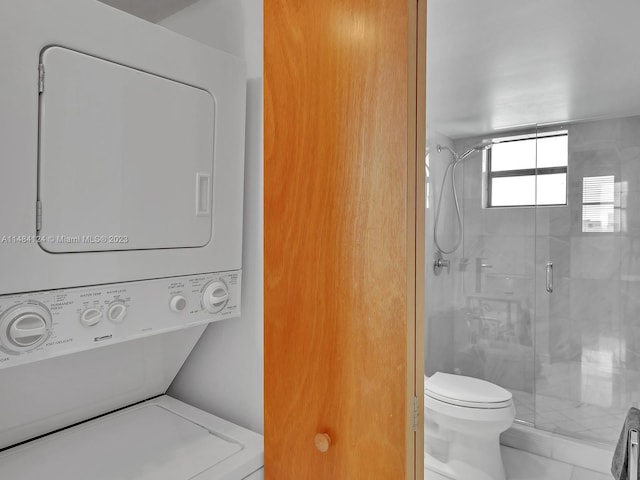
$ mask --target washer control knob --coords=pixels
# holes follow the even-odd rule
[[[20,315],[12,322],[9,331],[9,339],[16,345],[23,347],[27,347],[32,346],[48,334],[48,327],[46,321],[40,314],[31,312]]]
[[[8,351],[15,353],[20,353],[35,349],[44,343],[50,335],[52,322],[50,311],[44,305],[37,303],[25,303],[13,307],[7,310],[0,318],[0,344]]]
[[[127,307],[124,303],[120,302],[114,302],[109,305],[107,312],[107,318],[111,321],[115,323],[119,323],[123,321],[127,313]]]
[[[204,309],[211,313],[215,313],[221,311],[226,305],[229,299],[229,293],[226,284],[221,281],[213,281],[207,285],[204,291],[202,301]]]
[[[88,308],[81,313],[80,322],[85,326],[90,327],[95,325],[101,321],[102,317],[102,313],[99,309],[95,308]]]
[[[178,313],[182,311],[186,308],[187,304],[186,298],[182,295],[174,295],[170,300],[169,306],[172,311]]]

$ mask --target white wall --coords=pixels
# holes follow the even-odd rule
[[[258,432],[263,433],[263,210],[262,65],[262,0],[202,0],[160,22],[163,26],[196,40],[245,59],[248,65],[244,216],[242,317],[210,325],[207,329],[170,388],[169,394],[195,406]]]

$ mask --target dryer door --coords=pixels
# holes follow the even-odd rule
[[[49,47],[42,54],[45,79],[40,101],[39,203],[41,214],[39,225],[40,247],[52,253],[197,247],[205,246],[212,237],[212,190],[215,102],[210,93],[202,89],[61,47]]]

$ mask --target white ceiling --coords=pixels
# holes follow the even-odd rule
[[[196,2],[198,0],[99,0],[104,3],[112,6],[154,23],[159,21]]]
[[[525,125],[640,114],[640,3],[636,0],[535,0],[428,0],[427,106],[427,128],[454,138],[468,137]]]

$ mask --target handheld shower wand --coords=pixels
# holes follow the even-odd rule
[[[437,145],[437,150],[439,153],[446,150],[452,154],[452,161],[448,164],[444,174],[434,219],[434,243],[439,254],[450,254],[456,251],[459,247],[462,241],[463,235],[463,225],[457,191],[455,177],[456,167],[469,157],[473,153],[487,150],[492,147],[492,142],[483,141],[467,150],[460,156],[451,148],[447,146]],[[441,246],[438,240],[438,226],[444,190],[447,176],[451,170],[451,176],[452,188],[458,228],[457,233],[456,240],[451,248],[447,250]]]

